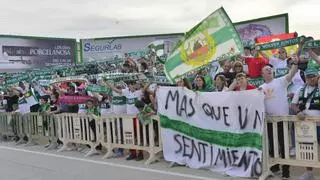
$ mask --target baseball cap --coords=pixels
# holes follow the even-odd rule
[[[318,70],[315,68],[307,68],[304,72],[305,76],[315,75],[316,77],[318,74]]]

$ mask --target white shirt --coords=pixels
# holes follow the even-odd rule
[[[298,71],[294,76],[292,80],[292,84],[289,87],[288,91],[294,93],[302,87],[303,87],[305,83],[304,82],[301,77],[300,72],[300,70],[298,70]]]
[[[287,98],[287,88],[289,84],[289,83],[286,78],[286,76],[282,76],[284,77],[277,78],[268,83],[265,83],[260,86],[263,90],[265,94],[265,111],[267,115],[280,116],[284,116],[289,115],[289,104]]]
[[[143,95],[142,91],[140,90],[139,90],[132,92],[127,88],[122,90],[122,94],[126,97],[126,102],[127,102],[126,104],[127,114],[132,115],[136,115],[139,111],[135,106],[135,104],[134,106],[135,100],[141,100],[141,99]]]
[[[307,100],[306,104],[306,108],[303,112],[307,115],[305,116],[320,116],[320,110],[309,110],[310,105],[312,97],[312,96],[308,99]],[[299,99],[299,95],[300,91],[304,88],[302,87],[296,91],[293,98],[292,103],[294,104],[298,104]],[[316,87],[308,86],[307,85],[304,95],[304,97],[307,98],[307,97],[315,88]]]

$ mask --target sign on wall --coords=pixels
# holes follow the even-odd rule
[[[83,39],[80,40],[81,46],[81,57],[84,62],[97,61],[112,61],[129,57],[136,60],[147,56],[150,52],[148,51],[155,51],[159,57],[164,55],[168,55],[172,50],[180,38],[184,35],[178,32],[177,34],[150,35],[144,36],[115,37],[107,38]]]
[[[76,59],[76,39],[45,38],[39,37],[9,36],[4,36],[0,36],[0,70],[8,72],[13,71],[19,71],[24,70],[30,68],[39,68],[47,66],[68,66],[73,65]]]
[[[275,35],[276,34],[282,34],[287,33],[289,32],[288,25],[288,14],[282,14],[278,15],[266,17],[235,23],[234,24],[242,41],[244,45],[251,45],[255,42],[255,38],[259,37]]]

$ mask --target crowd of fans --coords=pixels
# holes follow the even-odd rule
[[[312,49],[304,50],[301,48],[294,54],[288,55],[285,48],[279,48],[275,54],[271,58],[262,51],[258,51],[254,48],[246,47],[243,55],[221,61],[217,71],[211,72],[212,68],[200,70],[196,73],[178,80],[176,84],[171,86],[180,86],[192,90],[200,92],[216,92],[239,91],[257,89],[263,91],[265,95],[266,114],[271,115],[276,115],[280,116],[291,115],[297,115],[301,120],[308,116],[320,116],[320,80],[319,76],[320,58]],[[52,84],[46,86],[40,85],[35,82],[30,83],[21,81],[16,85],[9,85],[6,90],[1,93],[0,98],[0,112],[18,112],[22,113],[35,112],[55,114],[62,113],[81,113],[96,116],[108,116],[109,113],[137,115],[137,120],[142,124],[149,124],[151,121],[150,116],[156,114],[157,110],[156,95],[157,86],[170,84],[161,84],[146,82],[140,80],[126,81],[124,83],[112,82],[104,78],[93,78],[86,81],[77,81]],[[127,56],[119,71],[126,73],[140,73],[145,75],[145,77],[150,77],[156,74],[162,73],[163,65],[146,58],[135,60]],[[60,98],[63,96],[88,96],[93,98],[82,104],[67,104],[61,103]],[[91,92],[86,89],[90,85],[96,85],[110,88],[113,93],[101,93]],[[143,153],[131,150],[127,160],[143,160]],[[283,127],[279,124],[278,131],[281,154],[284,158],[284,152],[283,135],[282,131]],[[289,166],[282,166],[282,177],[286,178],[290,177]],[[309,179],[313,176],[311,168],[307,168],[307,172],[300,178]],[[264,78],[264,84],[251,83],[253,79]],[[118,149],[115,153],[119,157],[124,155],[123,149]],[[272,171],[276,173],[280,170],[279,166],[273,166]],[[273,138],[270,138],[270,149],[273,150]],[[294,126],[291,124],[292,140],[294,137]],[[110,65],[111,69],[118,69],[119,65]],[[268,126],[269,135],[272,135],[272,126]],[[293,142],[293,146],[290,152],[293,156],[295,150]],[[95,131],[94,121],[90,126],[93,131]],[[102,149],[100,145],[96,147],[97,152]],[[16,141],[22,141],[17,136]],[[60,140],[57,144],[61,144]]]

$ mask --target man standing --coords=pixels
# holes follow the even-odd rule
[[[106,85],[112,89],[112,91],[113,91],[121,95],[126,97],[126,107],[127,111],[126,111],[128,115],[136,115],[140,112],[139,111],[135,106],[135,101],[137,100],[141,100],[141,99],[143,95],[142,90],[137,90],[135,86],[135,82],[131,81],[129,81],[127,82],[128,88],[124,89],[119,89],[113,85],[106,81],[105,84]],[[133,149],[130,150],[130,155],[125,159],[127,160],[131,160],[135,159],[138,161],[144,160],[143,159],[143,152],[139,150],[137,151]],[[142,126],[138,123],[137,122],[137,118],[134,118],[133,121],[133,127],[136,132],[137,126]],[[140,137],[142,137],[142,131],[140,131]]]
[[[231,62],[227,59],[226,59],[222,61],[222,66],[223,72],[217,73],[216,76],[223,75],[225,76],[226,80],[227,80],[228,86],[229,87],[235,78],[235,73],[230,71],[232,66],[231,67]]]
[[[306,84],[297,91],[296,92],[292,101],[292,108],[295,112],[299,118],[299,119],[304,120],[306,116],[320,116],[320,107],[318,103],[320,99],[320,91],[318,85],[318,79],[319,77],[317,69],[313,68],[307,68],[305,72],[306,82]],[[308,167],[307,169],[306,167],[306,171],[300,178],[300,180],[312,180],[313,178],[312,168]],[[319,134],[320,132],[320,126],[317,126],[317,134]]]
[[[267,115],[276,116],[285,116],[289,115],[289,104],[287,98],[287,88],[294,76],[298,71],[298,59],[295,55],[292,59],[293,59],[292,67],[287,75],[279,78],[274,79],[273,74],[273,65],[266,65],[262,70],[262,75],[264,79],[265,83],[260,86],[264,92],[265,96],[265,111]],[[281,151],[281,156],[285,158],[284,151],[283,125],[281,121],[278,125],[278,141],[280,145],[279,147]],[[273,138],[272,124],[268,124],[268,135],[270,151],[271,156],[274,156]],[[282,178],[290,178],[289,166],[285,164],[282,169]],[[276,165],[270,168],[273,173],[280,171],[279,165]]]

